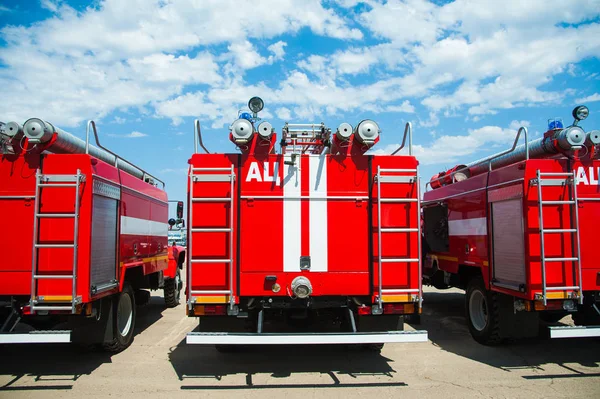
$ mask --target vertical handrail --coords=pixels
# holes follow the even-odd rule
[[[394,151],[391,155],[394,155],[404,148],[407,136],[408,134],[409,142],[409,155],[411,156],[413,155],[412,146],[412,126],[411,122],[407,122],[405,126],[404,134],[402,143],[399,148]]]
[[[541,176],[539,168],[536,173],[537,175],[537,180],[538,200],[539,204],[538,208],[539,214],[539,220],[540,242],[541,243],[540,254],[542,273],[542,289],[544,306],[548,305],[547,304],[547,300],[546,273],[546,265],[544,248],[544,233],[543,212],[542,189]]]
[[[418,174],[418,165],[417,167],[417,212],[418,234],[417,240],[418,242],[418,268],[419,290],[419,309],[422,309],[423,292],[422,287],[422,244],[421,214],[421,208],[420,185],[420,178]]]
[[[35,313],[34,303],[36,294],[36,279],[35,279],[37,259],[37,245],[38,223],[38,219],[37,215],[39,206],[39,196],[40,188],[39,184],[41,177],[40,169],[37,169],[36,174],[36,182],[34,202],[34,210],[33,215],[34,219],[33,232],[32,259],[31,287],[30,305],[32,314],[36,314]]]
[[[229,281],[230,289],[230,310],[233,311],[235,305],[234,288],[233,280],[234,274],[234,269],[233,240],[234,222],[233,224],[234,210],[233,212],[234,204],[234,185],[235,175],[234,166],[232,163],[231,167],[230,178],[230,216],[229,247],[229,260],[230,277]]]
[[[198,153],[198,143],[199,143],[202,149],[208,154],[210,153],[204,145],[202,139],[201,128],[199,119],[194,120],[194,153]]]
[[[382,311],[382,247],[381,214],[381,168],[378,164],[377,171],[377,197],[378,227],[378,299],[379,310]]]
[[[578,271],[579,299],[579,303],[583,305],[583,288],[582,271],[581,260],[580,237],[579,221],[578,202],[576,176],[574,172],[572,174],[572,178],[573,196],[574,204],[572,205],[575,209],[575,234],[577,242],[577,259]]]
[[[77,169],[75,191],[75,210],[74,215],[75,218],[74,223],[74,235],[73,258],[73,266],[72,270],[73,274],[72,283],[72,295],[71,299],[72,303],[72,313],[75,313],[76,309],[77,278],[76,280],[77,273],[78,251],[78,242],[79,220],[79,210],[80,202],[79,191],[80,185],[81,173],[80,169]]]
[[[189,173],[188,177],[189,181],[188,204],[188,221],[187,242],[188,250],[186,255],[187,265],[187,274],[186,289],[188,292],[188,309],[191,310],[193,309],[193,304],[192,302],[193,298],[191,294],[193,290],[193,283],[192,270],[193,266],[191,261],[193,256],[192,246],[193,240],[193,233],[192,229],[193,223],[193,207],[194,205],[193,198],[194,200],[193,191],[194,182],[193,177],[193,165],[191,165],[189,169]]]

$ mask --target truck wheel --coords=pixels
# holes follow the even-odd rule
[[[485,288],[482,277],[475,277],[469,281],[466,294],[466,307],[467,319],[470,332],[474,339],[478,342],[485,345],[496,345],[501,343],[502,339],[500,335],[499,313],[499,307],[497,294],[491,292]]]
[[[108,352],[117,353],[122,351],[132,344],[135,324],[136,309],[134,293],[130,285],[125,283],[122,291],[113,301],[113,327],[114,337],[112,341],[103,344],[103,349]]]
[[[177,270],[175,278],[165,280],[164,285],[164,295],[166,306],[170,308],[177,307],[180,303],[180,299],[182,286],[182,282],[179,267]]]

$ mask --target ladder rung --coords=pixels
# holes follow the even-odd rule
[[[228,197],[224,197],[222,198],[192,198],[192,202],[231,202],[232,200],[232,198]]]
[[[39,182],[38,187],[75,187],[79,184],[73,183],[40,183]]]
[[[417,177],[415,176],[408,176],[388,175],[379,175],[378,178],[381,183],[385,183],[388,184],[392,183],[399,184],[411,184],[416,182]]]
[[[230,182],[235,176],[236,175],[226,174],[199,174],[195,175],[192,175],[192,180],[195,182]]]
[[[418,289],[382,289],[382,293],[384,294],[389,293],[417,293],[421,291]]]
[[[72,306],[35,306],[35,305],[31,307],[32,312],[33,311],[42,310],[49,310],[47,311],[54,310],[67,310],[71,311],[72,310]]]
[[[547,233],[573,233],[577,232],[577,229],[542,229],[541,231],[546,234]]]
[[[539,175],[542,176],[558,176],[573,177],[574,175],[574,173],[570,172],[540,172]]]
[[[72,279],[75,277],[71,275],[34,275],[34,278],[37,279]]]
[[[416,202],[419,200],[415,198],[381,198],[378,200],[382,203],[405,203]]]
[[[233,230],[230,228],[193,228],[192,227],[191,232],[230,232]]]
[[[230,171],[233,169],[230,167],[203,167],[199,168],[192,168],[191,171]],[[193,173],[192,176],[194,175]]]
[[[231,291],[227,290],[198,290],[194,291],[190,291],[190,295],[231,295]]]
[[[540,201],[541,205],[556,205],[571,204],[575,204],[575,201],[571,200],[567,200],[569,201]]]
[[[83,180],[85,175],[80,174],[79,176],[77,175],[54,175],[50,174],[48,175],[40,175],[40,183],[53,182],[60,182],[64,183],[71,182],[77,182],[78,178]]]
[[[389,258],[383,259],[382,257],[381,261],[382,263],[386,263],[405,262],[419,262],[419,259],[417,258]]]
[[[417,173],[417,169],[393,169],[381,168],[380,167],[379,172],[386,172],[405,173]]]
[[[555,291],[572,290],[578,290],[581,288],[578,286],[566,286],[562,287],[546,287],[546,291]]]
[[[398,233],[404,233],[417,232],[420,230],[417,228],[381,228],[381,232]]]
[[[73,248],[76,246],[73,244],[35,244],[35,247],[38,248]]]
[[[191,263],[230,263],[231,261],[231,259],[190,259]]]
[[[545,262],[555,262],[572,261],[579,261],[579,258],[577,257],[566,257],[562,258],[544,258]]]
[[[35,215],[37,216],[35,217],[42,218],[46,217],[55,218],[72,218],[76,217],[76,214],[74,213],[65,214],[55,213],[47,213],[41,214],[43,213],[39,213]]]

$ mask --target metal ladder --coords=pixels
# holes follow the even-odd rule
[[[188,260],[189,282],[190,287],[188,303],[189,310],[193,308],[193,295],[225,295],[229,296],[229,312],[234,314],[236,310],[234,293],[233,278],[234,273],[233,266],[233,226],[230,224],[233,223],[234,183],[236,179],[234,165],[228,167],[209,167],[191,168],[189,177],[190,181],[188,219],[190,226],[190,235],[188,238]],[[206,264],[229,263],[229,290],[192,290],[192,264]],[[229,258],[222,259],[202,258],[193,258],[192,251],[193,240],[191,235],[194,233],[212,233],[215,232],[229,233]],[[193,226],[193,203],[200,202],[224,202],[230,204],[229,221],[229,226],[222,228],[201,228]],[[227,197],[194,197],[194,182],[225,182],[230,184],[230,195]],[[230,172],[228,173],[195,173],[193,172]]]
[[[34,206],[34,222],[33,233],[31,290],[30,307],[32,315],[37,311],[71,311],[72,314],[76,313],[76,306],[81,303],[81,297],[76,296],[78,249],[79,214],[80,200],[79,192],[81,183],[85,181],[85,175],[78,169],[75,175],[42,175],[39,170],[36,173],[36,184]],[[73,248],[72,271],[72,275],[60,275],[38,274],[37,266],[38,250],[42,248]],[[38,228],[41,218],[74,218],[74,238],[72,244],[40,244]],[[40,213],[40,202],[42,189],[47,190],[53,188],[62,188],[65,187],[71,187],[75,189],[75,213]],[[38,281],[43,279],[50,280],[68,279],[72,281],[72,290],[70,298],[66,297],[45,297],[37,295]],[[70,302],[70,305],[54,305],[62,302]],[[53,305],[43,305],[43,303],[53,303]]]
[[[378,284],[377,307],[373,309],[373,314],[379,314],[383,313],[383,294],[417,293],[418,297],[418,307],[422,308],[422,284],[421,255],[421,234],[420,211],[420,179],[418,176],[418,169],[384,169],[378,166],[376,177],[378,194],[377,199],[377,205],[378,209],[377,216],[378,252]],[[398,262],[418,263],[418,274],[419,288],[415,289],[383,289],[382,284],[382,263],[396,263]],[[382,258],[382,233],[417,233],[418,249],[418,254],[417,258]],[[416,203],[417,227],[395,227],[381,228],[381,203]],[[416,184],[417,192],[417,198],[381,198],[381,184]],[[394,175],[388,173],[411,173],[411,175]]]
[[[537,172],[537,178],[532,183],[537,185],[538,198],[538,202],[540,241],[541,248],[540,252],[542,271],[542,293],[541,298],[545,306],[547,303],[547,295],[548,291],[559,291],[574,290],[578,292],[579,299],[579,303],[583,305],[583,297],[581,288],[582,278],[582,271],[580,259],[581,252],[580,246],[578,203],[576,177],[574,173],[542,172],[538,169]],[[553,263],[556,262],[574,262],[577,266],[577,273],[578,285],[568,286],[551,287],[547,286],[546,275],[546,263]],[[575,257],[547,257],[545,253],[544,238],[546,234],[556,234],[558,233],[568,233],[575,237],[577,253]],[[571,209],[570,216],[575,218],[572,228],[560,229],[550,229],[544,228],[543,209],[544,205],[570,205]],[[551,201],[544,201],[542,195],[542,186],[566,186],[571,183],[571,194],[569,200]]]

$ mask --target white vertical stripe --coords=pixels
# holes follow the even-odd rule
[[[301,241],[301,201],[298,199],[284,199],[288,197],[295,198],[301,197],[301,172],[299,167],[301,161],[300,157],[297,157],[293,166],[284,163],[283,174],[283,194],[284,198],[283,203],[283,267],[285,272],[295,272],[300,271]],[[291,162],[291,155],[284,155],[284,162]]]
[[[328,253],[327,249],[328,245],[327,200],[309,201],[310,244],[311,271],[316,272],[326,272],[328,268]],[[312,198],[323,198],[327,196],[327,159],[325,154],[309,157],[310,184],[309,196]]]

